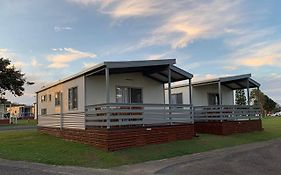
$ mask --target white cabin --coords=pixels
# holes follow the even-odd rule
[[[212,79],[195,82],[192,82],[192,102],[193,106],[202,106],[225,105],[235,105],[235,99],[234,94],[235,90],[242,89],[247,89],[247,96],[249,96],[249,88],[259,88],[260,84],[251,78],[251,74],[245,74],[243,75],[231,76]],[[189,84],[180,84],[172,86],[172,104],[190,104],[190,99]],[[166,94],[165,96],[168,101],[168,89],[166,89]]]
[[[165,104],[165,88],[164,84],[185,80],[190,80],[193,75],[175,66],[176,61],[172,58],[167,60],[139,61],[109,62],[105,62],[53,84],[42,88],[37,93],[38,117],[38,126],[47,127],[68,128],[85,129],[92,126],[98,126],[110,128],[111,126],[128,125],[136,124],[136,118],[131,120],[133,114],[143,114],[137,124],[158,124],[170,122],[181,122],[179,117],[176,121],[167,120],[163,112],[172,116],[174,114],[165,111],[171,108]],[[186,110],[180,110],[185,123],[189,118],[184,113],[190,114],[190,105],[185,105]],[[117,121],[115,120],[117,114],[122,117]],[[114,120],[109,118],[105,116],[114,116]],[[104,116],[104,120],[100,119]],[[140,115],[135,116],[140,117]]]

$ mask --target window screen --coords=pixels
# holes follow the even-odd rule
[[[117,87],[116,90],[116,102],[119,103],[142,103],[143,99],[142,98],[142,89],[140,88],[123,87]]]
[[[72,87],[74,88],[70,88],[68,91],[68,106],[69,110],[76,109],[78,108],[78,88],[76,87]]]
[[[183,104],[183,100],[182,93],[178,93],[176,94],[172,94],[171,97],[171,103],[174,104]]]

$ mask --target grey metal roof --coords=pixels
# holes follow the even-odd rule
[[[241,74],[243,75],[229,76],[216,78],[205,80],[195,82],[191,82],[194,87],[199,86],[203,86],[211,84],[215,84],[219,82],[221,82],[221,84],[234,90],[239,89],[243,89],[247,88],[247,79],[249,79],[249,87],[252,88],[256,87],[260,87],[260,84],[251,78],[251,74]],[[181,87],[188,86],[188,84],[180,84],[182,85],[177,85],[171,87],[173,88],[177,88]]]
[[[79,77],[82,76],[100,75],[105,74],[105,68],[109,68],[110,70],[110,74],[115,74],[135,72],[142,72],[144,76],[146,76],[155,80],[163,83],[167,83],[168,81],[168,72],[167,67],[171,65],[171,78],[172,82],[174,82],[192,78],[193,76],[192,74],[181,69],[173,65],[177,62],[176,61],[175,59],[166,59],[164,60],[154,60],[134,61],[130,61],[108,62],[104,62],[100,64],[94,66],[90,68],[73,75],[67,78],[60,80],[57,82],[41,88],[41,89],[36,92],[36,93],[40,92],[49,88],[65,82]]]
[[[150,60],[132,61],[128,61],[110,62],[104,62],[104,66],[105,64],[107,68],[122,68],[139,67],[152,66],[167,65],[171,64],[172,65],[176,63],[176,60],[174,59],[167,59],[163,60]]]

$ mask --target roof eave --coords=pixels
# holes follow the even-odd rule
[[[261,86],[260,83],[257,82],[251,78],[249,78],[249,81],[257,87],[260,87]]]
[[[186,71],[175,66],[171,66],[171,69],[176,72],[185,76],[186,78],[191,79],[193,78],[193,74],[190,73]]]
[[[116,68],[133,67],[141,67],[150,66],[167,65],[171,65],[176,64],[176,60],[174,59],[166,59],[164,60],[154,60],[138,61],[129,61],[113,62],[104,62],[104,65],[108,68]],[[126,64],[126,66],[123,65]]]
[[[219,78],[219,81],[223,83],[224,82],[232,81],[242,79],[250,78],[251,76],[251,74],[242,74],[244,75],[233,76],[227,77],[223,77]]]

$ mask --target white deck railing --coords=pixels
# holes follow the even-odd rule
[[[239,120],[243,120],[260,119],[261,115],[259,106],[238,105],[218,105],[216,106],[194,106],[193,110],[194,114],[194,120],[195,122],[202,121],[223,121],[227,120],[228,121]]]
[[[179,105],[157,104],[124,104],[110,103],[108,104],[103,104],[86,106],[86,127],[97,126],[111,128],[109,127],[126,126],[137,126],[160,125],[169,125],[183,123],[193,123],[192,110],[192,105]]]

